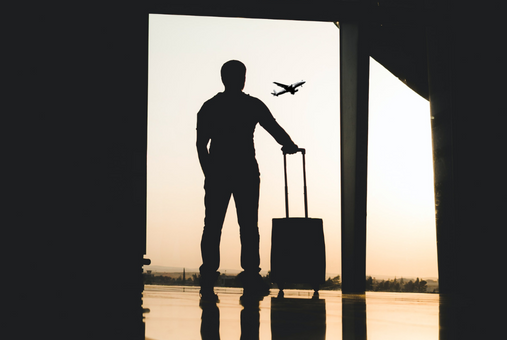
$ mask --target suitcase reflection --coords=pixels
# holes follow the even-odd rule
[[[326,336],[326,307],[325,300],[316,298],[311,299],[293,298],[277,298],[271,297],[271,326],[272,340],[300,340],[305,339],[320,340],[324,340]]]

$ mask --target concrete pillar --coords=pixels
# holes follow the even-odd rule
[[[367,49],[367,36],[366,27],[357,22],[340,22],[340,99],[341,121],[341,210],[342,276],[342,293],[364,293],[365,289],[366,251],[366,220],[367,174],[368,112],[369,70],[369,55]]]

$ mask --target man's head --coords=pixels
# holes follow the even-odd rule
[[[246,69],[245,65],[241,62],[236,60],[230,60],[223,65],[221,69],[221,73],[222,81],[226,89],[235,90],[239,90],[241,91],[244,87],[246,76]]]

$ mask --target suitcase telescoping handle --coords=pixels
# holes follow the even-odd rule
[[[308,213],[307,192],[306,177],[306,173],[305,154],[306,152],[304,148],[300,148],[296,151],[302,153],[303,171],[304,194],[304,200],[305,218],[308,218]],[[287,168],[287,160],[286,162],[287,155],[284,151],[283,153],[284,159],[284,166],[285,188],[285,202],[286,218],[289,218],[289,212],[288,191]]]

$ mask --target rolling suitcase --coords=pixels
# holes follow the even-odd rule
[[[325,281],[325,271],[326,265],[324,236],[323,231],[323,223],[322,219],[314,218],[308,218],[308,211],[306,179],[305,149],[300,149],[297,151],[302,153],[303,167],[304,197],[305,217],[289,217],[288,189],[287,180],[287,166],[286,155],[284,152],[285,201],[286,218],[274,218],[272,224],[271,269],[270,277],[272,282],[277,284],[280,291],[280,296],[283,296],[283,290],[286,283],[305,283],[310,284],[317,294],[319,289],[319,285]]]

